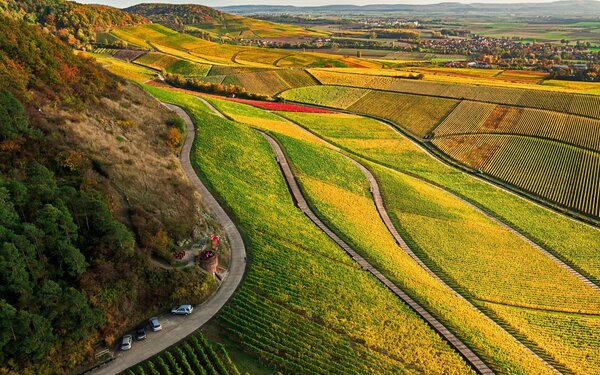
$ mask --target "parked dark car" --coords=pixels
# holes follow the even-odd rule
[[[136,336],[137,340],[142,340],[146,339],[146,327],[145,325],[137,328],[136,332]]]

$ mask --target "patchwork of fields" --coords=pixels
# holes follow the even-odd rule
[[[115,37],[136,46],[163,53],[193,62],[226,65],[253,66],[266,68],[281,67],[321,67],[325,66],[352,67],[382,67],[381,63],[370,60],[341,56],[290,50],[252,47],[239,45],[214,43],[185,33],[180,33],[158,24],[118,28],[110,31]]]

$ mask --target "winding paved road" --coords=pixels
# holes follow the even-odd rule
[[[166,315],[160,317],[162,328],[160,332],[149,332],[146,340],[140,342],[134,341],[131,350],[125,352],[120,351],[115,359],[103,366],[92,371],[91,374],[98,375],[110,375],[117,374],[145,360],[175,344],[197,330],[214,316],[220,310],[233,294],[241,282],[244,275],[246,252],[242,237],[232,221],[217,201],[202,183],[195,172],[190,159],[195,135],[194,125],[191,119],[184,110],[176,106],[167,104],[168,107],[178,114],[185,121],[187,128],[187,136],[179,158],[186,175],[194,187],[201,195],[204,203],[222,227],[230,244],[231,252],[231,259],[229,269],[218,289],[207,301],[195,307],[194,312],[187,317]]]
[[[316,225],[333,240],[365,270],[371,273],[381,282],[415,311],[419,315],[454,348],[463,356],[466,360],[478,373],[487,375],[494,373],[478,356],[440,322],[408,295],[383,275],[362,257],[338,236],[325,225],[313,212],[309,207],[297,183],[286,158],[280,146],[273,138],[266,134],[261,132],[267,140],[275,153],[277,161],[281,168],[283,174],[297,206]]]

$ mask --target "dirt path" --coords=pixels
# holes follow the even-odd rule
[[[187,317],[166,315],[160,317],[162,328],[160,332],[149,332],[146,340],[140,342],[134,341],[131,350],[125,352],[119,351],[115,359],[90,373],[97,375],[111,375],[119,373],[149,358],[175,344],[194,332],[216,315],[233,294],[241,282],[244,274],[246,262],[246,250],[240,234],[233,222],[197,176],[190,160],[195,133],[193,122],[184,110],[177,106],[167,105],[179,115],[185,121],[187,128],[187,136],[180,157],[180,161],[185,173],[196,190],[200,193],[205,204],[220,224],[227,236],[231,249],[231,259],[229,269],[218,289],[207,301],[195,307],[194,312]]]
[[[481,374],[495,374],[470,348],[469,348],[425,309],[383,275],[325,225],[312,211],[309,207],[298,185],[281,148],[277,142],[271,137],[264,133],[262,133],[270,144],[275,154],[289,188],[299,209],[310,218],[311,221],[316,225],[333,240],[365,270],[369,272],[374,276],[415,311],[419,315],[454,348],[455,348],[476,371]]]
[[[216,115],[224,119],[226,119],[228,118],[210,103],[207,100],[200,96],[197,96],[198,99],[202,102]]]

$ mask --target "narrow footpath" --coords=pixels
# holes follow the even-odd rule
[[[195,134],[195,129],[192,120],[182,108],[169,104],[165,104],[185,121],[187,128],[187,135],[180,156],[180,161],[185,173],[195,189],[201,194],[204,203],[222,227],[227,237],[231,250],[231,259],[229,268],[217,291],[207,300],[194,308],[194,312],[188,316],[176,316],[166,315],[159,317],[162,327],[162,331],[156,332],[149,332],[146,340],[133,342],[132,349],[128,351],[119,351],[115,359],[89,373],[96,375],[112,375],[120,373],[133,366],[157,354],[180,341],[194,332],[216,315],[233,294],[241,282],[244,274],[246,263],[246,250],[240,233],[225,211],[199,179],[192,165],[191,156]]]
[[[271,146],[276,156],[277,161],[280,167],[298,208],[316,225],[333,240],[365,270],[371,273],[381,282],[415,311],[420,316],[453,347],[457,350],[460,354],[478,373],[486,375],[494,373],[477,355],[433,316],[408,295],[383,275],[323,223],[313,212],[309,207],[297,183],[285,156],[279,144],[271,137],[265,133],[261,132]]]

